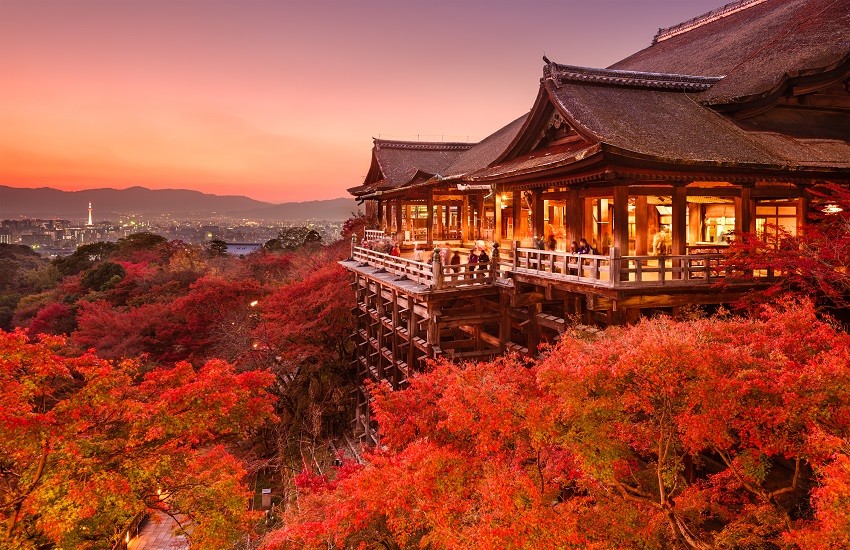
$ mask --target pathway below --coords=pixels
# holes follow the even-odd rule
[[[177,524],[171,517],[159,512],[159,519],[155,518],[152,514],[141,530],[138,536],[131,540],[128,546],[128,550],[187,550],[189,547],[187,539],[184,535],[177,535],[173,532]]]

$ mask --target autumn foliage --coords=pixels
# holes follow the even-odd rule
[[[138,512],[154,509],[183,515],[191,526],[193,543],[200,548],[222,548],[246,531],[253,519],[245,507],[247,496],[242,484],[245,469],[224,447],[235,436],[244,437],[272,417],[272,401],[266,389],[274,378],[263,372],[236,373],[231,365],[221,361],[210,361],[197,371],[185,362],[138,377],[138,363],[129,359],[116,364],[89,353],[68,356],[63,338],[42,336],[41,342],[30,342],[23,333],[0,333],[0,497],[0,548],[34,548],[48,542],[67,548],[98,548]]]
[[[817,318],[811,305],[788,305],[764,309],[758,318],[712,318],[680,323],[669,319],[646,320],[632,327],[610,329],[597,336],[580,333],[567,336],[540,360],[530,364],[514,358],[460,366],[440,362],[401,392],[374,387],[374,411],[381,428],[383,449],[375,450],[361,469],[346,468],[337,479],[310,478],[283,528],[267,538],[266,548],[679,548],[837,548],[850,546],[850,490],[850,338]]]

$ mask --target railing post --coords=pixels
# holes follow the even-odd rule
[[[519,266],[519,251],[520,241],[512,241],[513,255],[513,262],[514,272]]]
[[[658,256],[659,275],[659,279],[663,284],[667,275],[665,273],[666,269],[665,265],[666,261],[666,256],[662,255]]]
[[[491,266],[491,279],[494,283],[499,276],[500,262],[499,243],[494,242],[492,247]]]
[[[353,260],[354,256],[354,251],[356,247],[357,243],[357,238],[356,234],[353,234],[351,238],[351,249],[350,256],[349,260]]]
[[[435,247],[433,253],[432,260],[432,264],[433,286],[435,290],[440,290],[443,285],[443,275],[441,255],[439,247]]]
[[[609,273],[614,287],[619,287],[622,279],[621,268],[621,264],[619,248],[613,245],[610,250],[610,260]]]

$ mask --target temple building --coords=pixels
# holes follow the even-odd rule
[[[351,272],[358,301],[357,360],[360,376],[403,386],[410,371],[422,369],[427,358],[479,359],[510,351],[534,354],[541,342],[555,340],[570,318],[603,323],[629,322],[653,310],[730,302],[752,288],[752,284],[716,286],[726,275],[720,254],[735,231],[770,236],[778,226],[794,235],[811,211],[829,206],[817,191],[826,184],[850,185],[850,0],[741,0],[657,33],[648,47],[602,70],[544,61],[539,90],[528,112],[478,143],[435,143],[374,140],[370,169],[362,185],[348,189],[378,221],[378,230],[370,232],[366,242],[352,244],[352,258],[342,264]],[[385,254],[369,244],[385,238],[427,250],[423,261]],[[373,442],[377,441],[363,394],[358,414],[358,429]],[[488,263],[466,266],[469,247],[476,241],[487,242]],[[464,249],[462,265],[452,264],[438,254],[427,264],[434,247]],[[592,253],[578,255],[571,244],[585,238]]]

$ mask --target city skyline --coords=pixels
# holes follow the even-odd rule
[[[240,2],[196,1],[135,4],[88,0],[76,3],[3,0],[0,11],[0,184],[18,187],[53,187],[65,190],[111,187],[183,188],[218,194],[236,194],[274,203],[344,197],[346,188],[360,184],[367,170],[372,137],[416,140],[477,141],[528,110],[533,103],[544,54],[561,63],[604,67],[649,44],[659,25],[670,26],[724,4],[716,0],[601,1],[588,6],[570,2],[434,2],[423,6],[386,2],[344,3]]]

